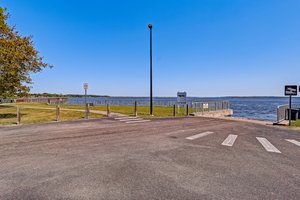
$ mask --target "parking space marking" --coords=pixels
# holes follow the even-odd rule
[[[186,137],[186,139],[191,140],[197,139],[202,137],[215,133],[213,132],[208,131],[206,132],[205,132],[198,134],[192,136]]]
[[[222,145],[227,146],[233,146],[234,143],[238,136],[236,135],[231,134],[223,141]]]
[[[287,141],[294,144],[298,146],[300,146],[300,142],[296,140],[290,139],[286,139],[286,141]]]
[[[142,120],[138,121],[132,121],[124,122],[128,124],[138,123],[149,122],[152,120]]]
[[[269,152],[282,153],[274,146],[265,138],[260,137],[256,137],[257,139],[262,145],[265,149],[265,150]]]

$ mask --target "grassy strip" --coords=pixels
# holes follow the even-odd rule
[[[26,108],[26,105],[24,105],[20,104],[21,110],[21,123],[24,124],[31,124],[40,123],[51,122],[56,120],[56,111],[54,110],[50,110],[36,109]],[[17,117],[16,112],[16,107],[13,105],[0,105],[0,125],[9,125],[16,124],[17,119],[15,118]],[[67,111],[61,110],[60,115],[60,120],[63,121],[73,120],[84,119],[85,115],[85,113],[84,112],[74,111]],[[100,114],[91,113],[89,118],[99,118],[104,116]],[[42,104],[30,104],[31,107],[35,107],[40,108]],[[55,106],[48,106],[42,105],[42,107],[49,108],[55,108]]]
[[[173,106],[155,106],[154,105],[153,110],[154,117],[166,117],[173,116]],[[134,107],[133,105],[131,106],[110,106],[110,111],[112,112],[124,114],[129,115],[133,115],[134,113]],[[148,114],[150,113],[149,106],[138,106],[138,115],[142,117],[152,117]],[[29,104],[17,104],[24,107],[28,106],[32,107],[49,108],[53,108],[57,107],[55,105],[51,105],[39,103],[33,103]],[[84,110],[86,106],[82,105],[68,105],[62,104],[64,105],[60,105],[61,108],[72,109]],[[106,105],[102,105],[104,106],[91,106],[90,108],[91,110],[95,110],[106,111],[107,108]],[[186,115],[185,110],[182,106],[178,111],[176,106],[176,116],[184,116]],[[189,114],[192,113],[191,107],[189,110]]]
[[[57,106],[39,103],[23,104],[18,104],[0,105],[0,125],[16,124],[16,105],[21,106],[21,118],[22,124],[42,123],[47,122],[55,121],[56,111],[54,110],[46,110],[50,108],[54,109]],[[153,117],[169,117],[173,116],[173,106],[153,106],[153,112],[154,116],[150,116],[149,111],[149,106],[138,106],[138,116],[146,118]],[[84,112],[77,111],[86,109],[83,105],[60,105],[61,109],[74,109],[74,111],[61,110],[61,115],[60,117],[61,121],[83,119],[85,116]],[[134,106],[110,106],[110,111],[114,113],[119,113],[127,115],[134,115]],[[106,111],[107,107],[105,106],[90,106],[91,111],[95,110],[98,111]],[[185,116],[186,114],[184,108],[180,108],[178,112],[177,107],[176,108],[176,116]],[[99,118],[104,116],[100,114],[91,113],[91,118]],[[32,110],[32,107],[37,108]],[[189,113],[192,112],[190,108]],[[43,108],[48,108],[44,110]]]
[[[152,117],[169,117],[173,116],[173,107],[171,106],[154,106],[153,109],[153,115],[155,116],[150,116],[150,110],[149,106],[138,106],[138,116],[146,118]],[[129,115],[134,115],[134,107],[132,106],[110,106],[110,111],[112,112],[124,114]],[[178,113],[176,110],[176,116],[185,116],[184,109],[185,108],[181,108]],[[106,111],[106,106],[96,106],[92,109]]]
[[[149,106],[138,106],[138,115],[142,117],[169,117],[173,116],[173,106],[154,106],[153,108],[153,112],[154,116],[150,116],[149,112],[150,114]],[[119,113],[127,115],[133,115],[134,113],[134,107],[133,105],[131,106],[110,106],[110,111],[115,113]],[[17,104],[20,106],[26,107],[26,106],[30,107],[49,108],[54,108],[57,106],[53,105],[49,105],[45,103],[44,104],[40,103],[33,103],[29,104]],[[84,110],[86,106],[82,105],[66,105],[62,104],[64,105],[60,105],[61,108],[70,109]],[[90,109],[93,110],[106,111],[107,108],[106,105],[102,105],[104,106],[91,106]],[[185,110],[182,106],[178,111],[176,106],[176,116],[184,116],[186,115]],[[189,110],[189,114],[192,113],[191,107]]]
[[[292,127],[300,127],[300,120],[295,120],[297,121],[292,121],[292,125],[291,123]]]

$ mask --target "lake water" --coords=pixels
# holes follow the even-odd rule
[[[258,119],[272,121],[276,121],[277,116],[276,112],[279,105],[288,104],[290,98],[286,97],[228,97],[212,98],[208,98],[188,97],[187,100],[188,102],[197,101],[229,101],[231,109],[233,109],[235,117]],[[94,98],[87,98],[87,102],[91,102],[97,104],[105,104],[109,101],[111,104],[120,105],[133,105],[133,101],[138,101],[139,105],[149,105],[149,97],[112,97],[108,98],[102,97],[96,97]],[[176,97],[154,97],[154,105],[173,105],[176,101]],[[84,98],[69,98],[68,104],[84,104]],[[293,98],[293,103],[300,104],[300,98]]]
[[[230,104],[231,102],[231,107],[234,111],[234,116],[238,117],[258,119],[272,121],[276,121],[277,117],[277,107],[280,105],[288,104],[289,102],[289,98],[285,97],[278,97],[256,98],[252,98],[248,97],[250,98],[229,98]],[[300,104],[300,99],[298,98],[293,98],[293,99],[292,103],[296,104]]]

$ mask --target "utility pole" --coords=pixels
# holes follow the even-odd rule
[[[149,24],[148,26],[150,30],[150,115],[153,115],[153,98],[152,83],[152,24]]]

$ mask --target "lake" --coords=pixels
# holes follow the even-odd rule
[[[277,110],[276,110],[279,105],[288,104],[290,98],[286,97],[223,97],[213,98],[187,97],[187,101],[190,103],[193,101],[230,101],[230,106],[234,111],[234,117],[248,118],[272,121],[276,121],[277,113],[276,115]],[[141,105],[149,105],[149,98],[147,97],[95,97],[91,98],[87,98],[87,102],[93,103],[97,105],[103,105],[109,102],[110,104],[115,105],[133,105],[133,102],[136,101]],[[154,105],[172,105],[176,103],[176,97],[153,97]],[[71,104],[84,104],[84,98],[69,98],[68,103]],[[300,98],[293,98],[293,104],[300,104]]]

